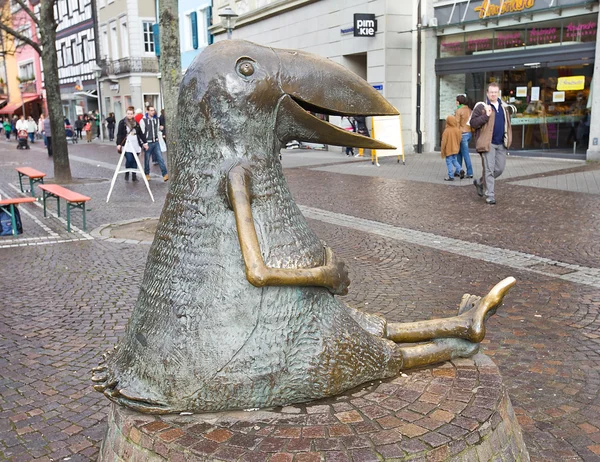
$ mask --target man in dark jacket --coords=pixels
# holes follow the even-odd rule
[[[503,172],[505,167],[507,151],[512,141],[512,130],[510,120],[510,115],[507,105],[499,98],[500,90],[497,83],[493,82],[488,85],[486,103],[478,103],[473,110],[469,123],[475,130],[476,150],[482,155],[484,171],[480,180],[474,180],[474,184],[480,197],[484,197],[484,184],[487,191],[486,203],[492,205],[496,204],[495,193],[495,181]]]

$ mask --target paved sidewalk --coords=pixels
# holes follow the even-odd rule
[[[598,243],[600,195],[597,189],[600,165],[572,161],[509,157],[506,174],[497,184],[497,206],[487,206],[479,198],[466,180],[449,185],[442,181],[445,167],[438,154],[406,155],[406,166],[384,157],[379,168],[364,159],[348,158],[340,152],[284,151],[282,161],[293,196],[305,212],[314,230],[349,266],[352,283],[346,302],[354,307],[380,312],[395,321],[411,321],[453,315],[463,293],[485,294],[498,280],[511,275],[519,280],[492,321],[483,348],[501,368],[533,461],[600,460],[600,289],[597,282],[600,269],[600,247]],[[95,460],[106,426],[107,400],[91,388],[90,373],[103,351],[113,347],[123,333],[137,295],[149,247],[134,240],[101,239],[93,232],[107,224],[159,216],[168,189],[155,166],[150,184],[157,202],[151,202],[142,183],[118,181],[109,204],[105,202],[111,176],[118,158],[113,145],[96,143],[70,146],[73,175],[78,181],[69,188],[93,197],[88,206],[88,232],[66,233],[65,224],[54,215],[44,219],[40,204],[21,206],[25,235],[0,238],[0,259],[4,264],[0,286],[4,301],[0,326],[0,460]],[[52,164],[39,142],[29,151],[16,151],[15,144],[0,140],[0,195],[19,196],[15,166],[28,165],[52,175]],[[73,224],[81,226],[80,214],[74,213]]]

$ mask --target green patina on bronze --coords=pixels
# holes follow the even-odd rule
[[[515,279],[505,279],[483,298],[465,295],[460,312],[456,317],[411,323],[387,323],[383,318],[348,308],[333,295],[347,293],[349,282],[346,268],[311,230],[289,192],[279,160],[280,148],[291,140],[379,149],[390,147],[380,142],[342,130],[312,116],[307,110],[336,115],[392,115],[398,112],[363,80],[336,63],[308,53],[263,47],[249,42],[232,40],[212,45],[197,57],[182,80],[179,102],[179,141],[172,162],[172,181],[148,260],[138,299],[123,340],[94,371],[95,388],[114,401],[142,412],[216,411],[285,405],[331,396],[371,380],[396,375],[402,369],[474,354],[485,333],[484,321],[499,305]]]

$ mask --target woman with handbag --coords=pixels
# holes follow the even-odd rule
[[[128,107],[126,113],[126,117],[121,120],[118,125],[117,136],[116,140],[118,153],[124,150],[126,159],[125,168],[128,169],[137,167],[134,154],[139,154],[142,149],[148,150],[148,145],[144,134],[134,117],[134,107]],[[136,173],[132,173],[132,181],[138,181]],[[125,180],[129,181],[129,172],[125,172]]]

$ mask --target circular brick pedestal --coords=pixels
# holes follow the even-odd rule
[[[394,379],[372,382],[336,397],[306,404],[271,409],[188,415],[152,416],[135,412],[113,404],[109,415],[107,435],[103,443],[99,461],[145,461],[166,460],[291,462],[296,461],[354,461],[363,462],[387,460],[528,461],[529,457],[514,412],[497,367],[486,355],[479,354],[470,359],[461,359],[428,368],[409,371]]]

